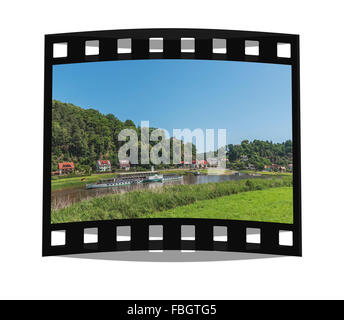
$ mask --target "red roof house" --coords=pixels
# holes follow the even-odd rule
[[[98,160],[96,164],[96,168],[98,172],[102,172],[111,171],[111,164],[109,160]]]
[[[74,167],[74,163],[72,162],[61,162],[63,163],[58,163],[58,168],[59,174],[64,174],[71,173],[73,171]]]

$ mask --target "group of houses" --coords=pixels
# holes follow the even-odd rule
[[[62,163],[58,163],[58,170],[53,172],[52,171],[52,175],[60,175],[69,174],[73,172],[75,168],[75,166],[73,162],[60,162]],[[110,160],[98,160],[96,163],[96,171],[99,172],[111,172],[111,164]],[[119,167],[120,169],[129,170],[130,168],[130,164],[129,160],[120,160],[119,163]]]
[[[273,164],[269,165],[265,165],[263,170],[271,172],[274,171],[283,172],[292,171],[293,169],[293,164],[288,164],[287,167],[276,164]]]
[[[204,168],[217,166],[218,162],[217,158],[210,158],[207,160],[192,160],[191,162],[185,161],[180,161],[178,167],[181,168],[191,169],[200,168]],[[74,162],[62,162],[58,164],[58,171],[52,172],[52,175],[60,175],[69,174],[73,172],[75,168]],[[98,160],[96,163],[96,172],[111,172],[111,164],[110,160]],[[119,168],[128,171],[130,168],[130,164],[129,160],[119,160]]]
[[[209,158],[206,160],[192,160],[191,162],[185,161],[180,161],[178,168],[192,169],[212,167],[216,167],[218,164],[218,158]],[[58,171],[52,172],[52,175],[60,175],[69,174],[74,171],[75,167],[73,162],[62,162],[58,164]],[[293,170],[293,164],[288,164],[287,167],[276,164],[273,164],[264,166],[264,171],[273,172],[285,172]],[[111,164],[110,160],[98,160],[96,163],[96,172],[111,172]],[[130,164],[129,160],[119,160],[119,168],[128,171],[130,168]],[[247,169],[252,170],[256,170],[255,166],[251,164],[247,164]]]
[[[217,166],[218,162],[217,158],[209,158],[206,160],[192,160],[191,162],[187,161],[180,161],[179,165],[177,166],[180,168],[191,169],[202,168],[213,167]]]
[[[192,160],[191,162],[187,161],[180,161],[178,168],[192,169],[199,168],[204,168],[208,166],[208,162],[205,160]]]
[[[208,160],[192,160],[191,162],[185,161],[180,161],[179,165],[178,166],[179,168],[192,169],[200,168],[217,167],[219,164],[224,163],[224,164],[228,162],[230,160],[226,159],[219,159],[215,157],[210,157],[206,159]]]

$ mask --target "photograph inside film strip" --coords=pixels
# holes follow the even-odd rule
[[[298,36],[263,33],[208,30],[126,30],[53,35],[46,36],[45,75],[44,209],[43,255],[124,250],[212,250],[301,255],[300,170]]]

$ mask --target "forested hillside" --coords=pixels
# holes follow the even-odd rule
[[[132,120],[121,121],[112,114],[103,115],[98,111],[94,109],[84,109],[69,103],[63,103],[53,99],[52,106],[52,171],[56,171],[58,162],[67,161],[73,161],[77,170],[87,172],[91,169],[95,169],[97,159],[105,159],[110,160],[113,167],[118,164],[118,151],[123,142],[118,142],[118,135],[122,129],[128,128],[136,130],[140,142],[141,130],[138,126],[137,128]],[[151,147],[158,142],[149,142]],[[197,153],[193,145],[193,154]],[[140,143],[139,144],[139,156],[140,154]],[[151,131],[156,128],[150,128]],[[184,148],[182,143],[182,150]]]
[[[267,141],[255,140],[251,142],[245,140],[239,145],[235,145],[231,144],[227,146],[228,158],[231,164],[230,166],[234,168],[240,169],[244,169],[247,165],[249,163],[253,165],[258,169],[263,169],[265,165],[269,165],[273,163],[279,165],[286,166],[292,162],[292,141],[288,140],[282,143],[275,143]]]
[[[52,105],[52,171],[56,171],[58,162],[67,161],[73,161],[77,170],[87,172],[93,168],[94,171],[97,159],[107,159],[111,161],[112,166],[118,165],[118,151],[123,142],[118,142],[118,135],[120,131],[126,128],[134,129],[137,133],[139,140],[140,141],[141,131],[139,127],[136,127],[132,120],[121,121],[112,114],[103,115],[98,111],[94,109],[84,109],[71,104],[53,100]],[[234,169],[245,169],[249,163],[253,165],[258,169],[263,169],[265,165],[269,165],[273,163],[280,165],[287,166],[288,163],[292,163],[292,141],[288,140],[283,143],[275,143],[257,140],[251,141],[245,140],[239,145],[228,145],[226,151],[230,163],[229,166]],[[172,162],[172,139],[170,140],[171,150],[171,164]],[[196,149],[193,144],[193,155],[195,158],[196,153]],[[149,142],[151,147],[158,142]],[[139,157],[140,160],[140,143],[139,141]],[[184,147],[182,143],[182,155]],[[150,128],[151,132],[155,128]],[[145,167],[149,168],[149,164]]]

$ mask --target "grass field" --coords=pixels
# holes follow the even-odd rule
[[[196,201],[195,203],[189,205],[177,207],[172,209],[147,215],[144,217],[151,218],[197,218],[220,219],[247,220],[284,223],[293,223],[293,201],[292,187],[283,187],[281,188],[275,188],[256,191],[243,192],[241,193],[209,200]]]
[[[290,172],[276,172],[262,171],[244,170],[240,170],[241,173],[254,174],[266,175],[273,176],[292,176],[292,173]]]
[[[106,174],[95,174],[88,176],[80,176],[72,177],[60,178],[55,180],[51,180],[51,185],[52,191],[64,189],[71,188],[85,187],[86,183],[96,182],[97,181],[101,179],[111,178],[117,175],[114,173],[108,173]],[[80,180],[85,178],[85,181]]]
[[[62,209],[52,211],[52,223],[56,223],[113,219],[152,217],[158,213],[163,212],[180,207],[190,205],[200,201],[216,199],[222,197],[230,196],[245,192],[275,188],[288,187],[292,187],[292,177],[286,176],[281,178],[273,177],[270,179],[254,179],[234,181],[227,181],[216,183],[212,183],[193,185],[177,185],[167,186],[161,189],[133,191],[122,194],[115,194],[83,201]],[[265,201],[262,197],[260,201]]]

